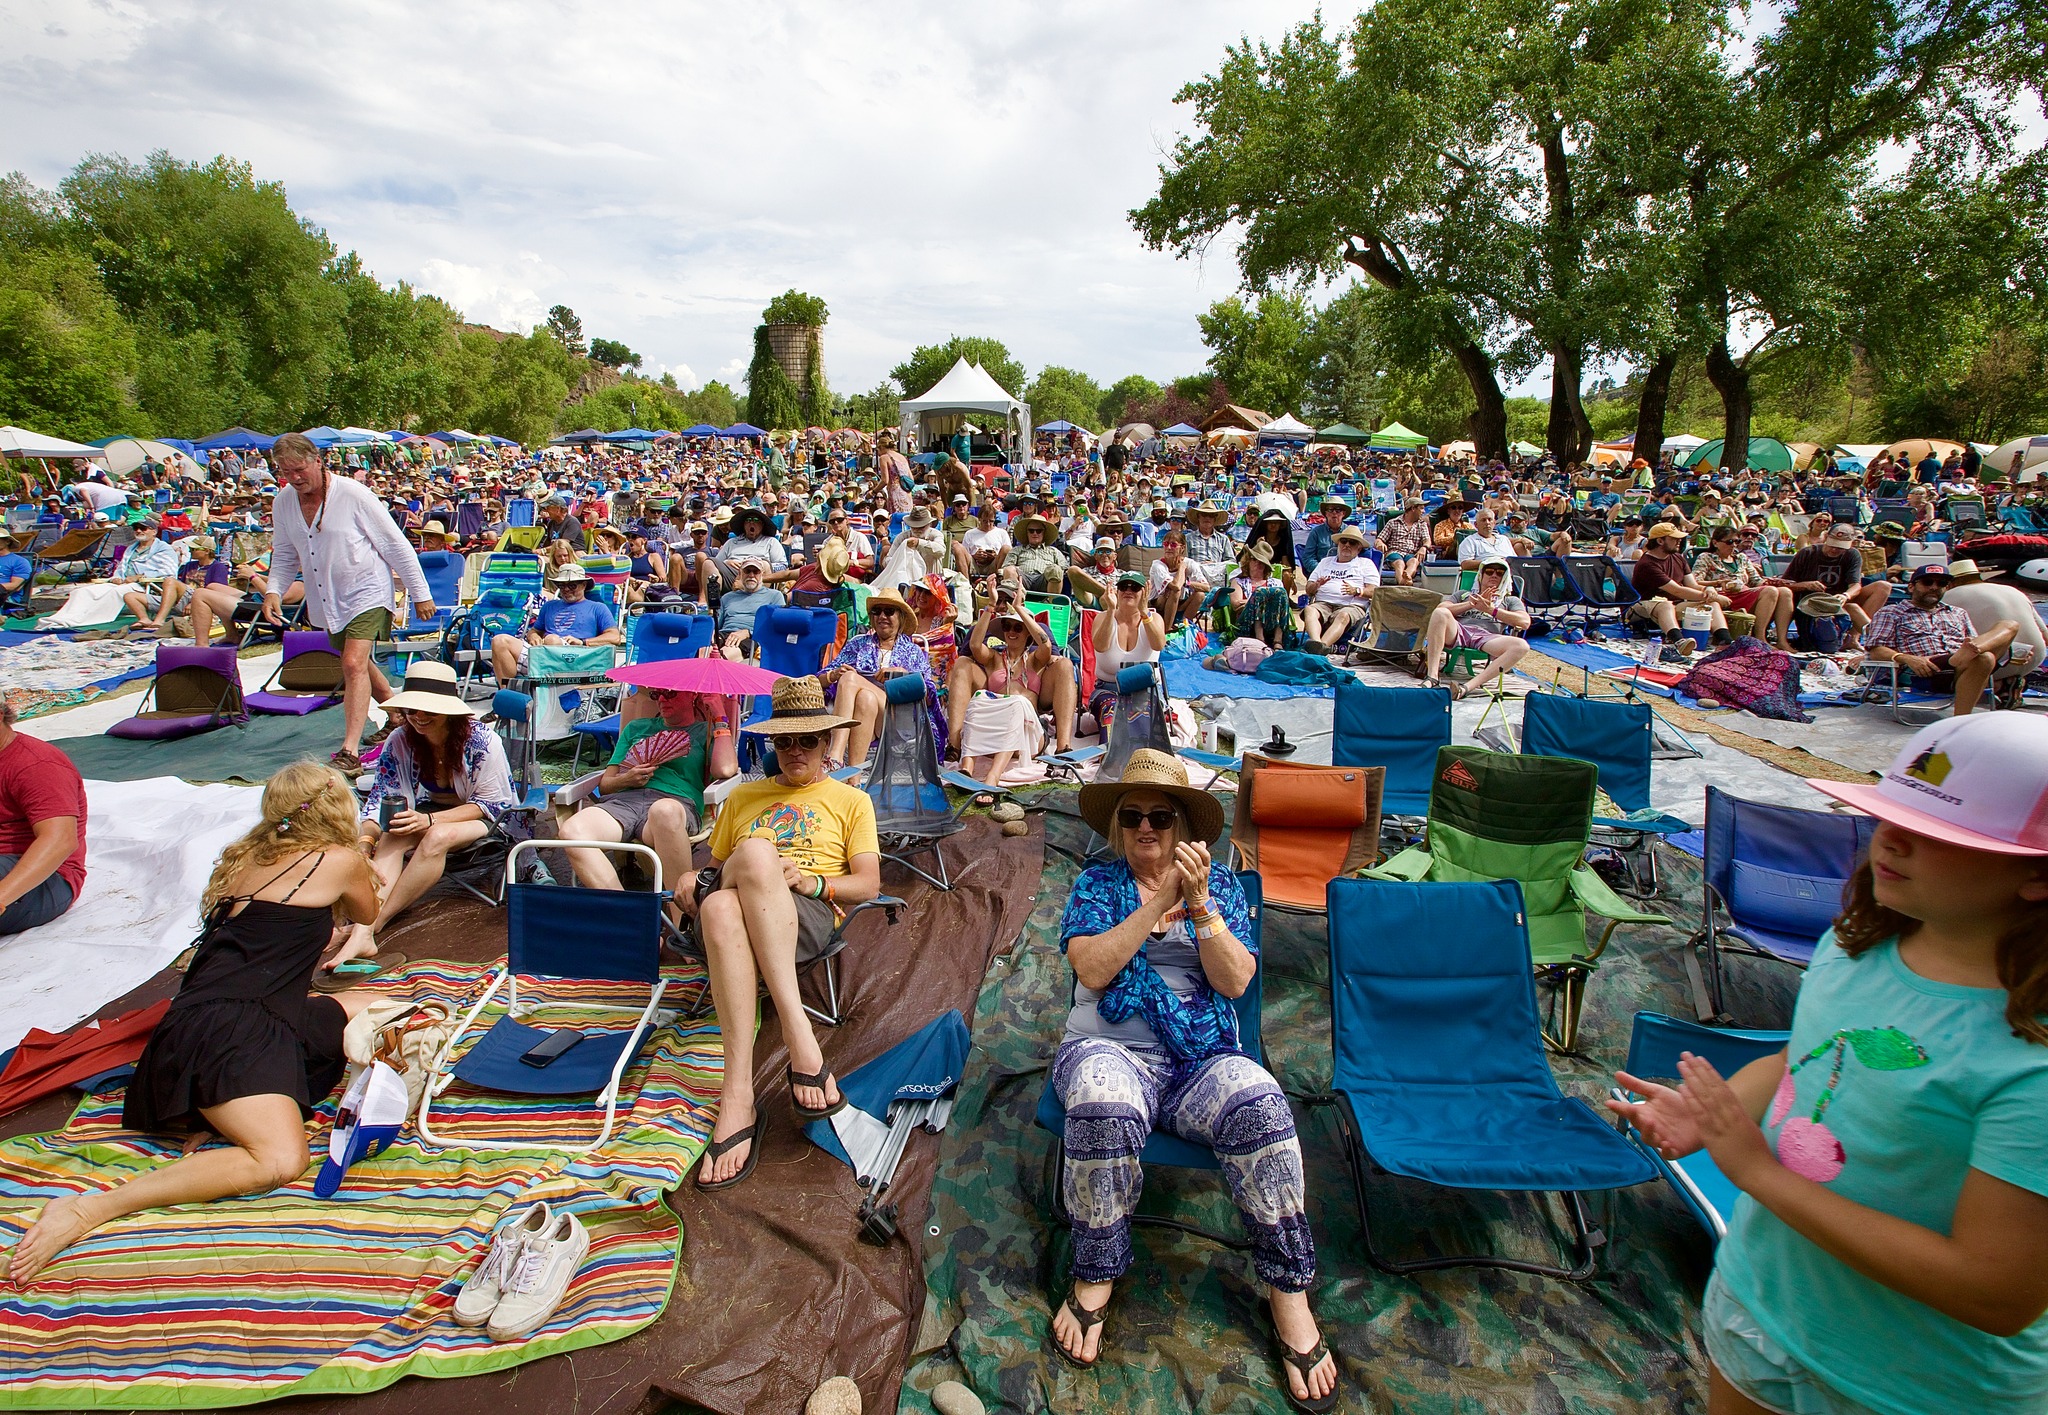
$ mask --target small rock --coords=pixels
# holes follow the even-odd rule
[[[1721,705],[1718,699],[1710,698],[1703,698],[1698,700],[1700,707],[1704,709],[1715,709],[1720,707]]]
[[[990,814],[993,819],[1002,822],[1022,821],[1026,816],[1022,806],[1012,801],[1003,801],[991,808]]]
[[[936,1387],[932,1393],[932,1402],[939,1415],[986,1415],[986,1407],[980,1398],[969,1388],[961,1383],[949,1380]]]
[[[862,1399],[858,1385],[846,1376],[835,1376],[819,1387],[805,1404],[805,1415],[861,1415]]]
[[[1015,837],[1020,837],[1029,833],[1029,822],[1019,819],[1007,821],[1001,826],[1001,832],[1004,836]]]

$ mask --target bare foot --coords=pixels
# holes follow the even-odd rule
[[[378,944],[368,925],[352,925],[347,941],[322,961],[322,969],[331,970],[354,959],[371,956],[378,952]]]
[[[1322,1337],[1310,1309],[1306,1294],[1272,1291],[1271,1308],[1277,1332],[1287,1348],[1305,1354],[1314,1349]],[[1335,1388],[1337,1377],[1337,1367],[1333,1352],[1311,1369],[1307,1378],[1290,1363],[1282,1362],[1291,1390],[1299,1399],[1320,1400]]]
[[[18,1288],[26,1288],[55,1256],[98,1226],[82,1209],[84,1196],[71,1196],[47,1202],[36,1221],[17,1243],[6,1262],[6,1277]]]
[[[1054,1316],[1053,1331],[1055,1339],[1071,1358],[1084,1364],[1094,1360],[1099,1354],[1103,1327],[1099,1322],[1084,1333],[1081,1324],[1064,1300]],[[1114,1286],[1109,1282],[1080,1282],[1075,1285],[1074,1297],[1091,1315],[1107,1306]]]
[[[743,1142],[712,1160],[707,1159],[701,1166],[697,1182],[701,1184],[717,1183],[733,1178],[744,1168],[759,1137]],[[728,1100],[723,1103],[711,1137],[713,1142],[722,1141],[754,1124],[757,1115],[751,1101],[743,1104]]]

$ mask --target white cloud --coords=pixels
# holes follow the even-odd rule
[[[735,357],[719,367],[715,377],[716,381],[724,382],[728,387],[736,387],[739,381],[745,374],[750,362],[749,358]]]
[[[790,286],[828,300],[827,369],[836,387],[870,388],[914,346],[956,333],[999,336],[1031,368],[1058,362],[1109,380],[1131,370],[1172,377],[1203,362],[1193,315],[1234,288],[1227,255],[1183,263],[1143,247],[1124,214],[1152,194],[1160,151],[1188,121],[1171,96],[1244,34],[1271,39],[1314,12],[1314,0],[1189,0],[1172,7],[1080,0],[881,0],[833,5],[644,0],[570,10],[537,0],[332,6],[285,0],[254,7],[221,0],[57,0],[31,6],[0,0],[0,25],[23,40],[0,59],[0,129],[9,133],[9,164],[50,185],[88,151],[243,157],[387,282],[407,278],[485,322],[530,327],[556,302],[575,307],[589,333],[623,340],[657,366],[714,368],[729,383],[744,370],[761,305]]]
[[[654,365],[647,373],[647,377],[658,381],[665,374],[672,376],[677,386],[684,391],[693,391],[702,386],[702,382],[688,364],[677,364],[675,365]]]

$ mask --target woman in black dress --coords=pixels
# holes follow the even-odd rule
[[[327,766],[308,761],[283,768],[264,787],[262,822],[222,854],[201,900],[204,930],[179,992],[140,1057],[127,1093],[123,1121],[130,1130],[189,1134],[182,1157],[112,1188],[50,1201],[7,1258],[6,1275],[17,1288],[27,1285],[54,1256],[104,1223],[142,1209],[268,1191],[301,1177],[310,1162],[304,1121],[340,1080],[344,1067],[342,1036],[347,1019],[371,1001],[370,993],[309,994],[310,981],[339,914],[358,922],[373,920],[379,908],[377,880],[358,842],[355,798],[344,777]],[[200,1148],[216,1134],[226,1145]]]

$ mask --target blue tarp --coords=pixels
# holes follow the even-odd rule
[[[1327,685],[1312,687],[1269,683],[1253,677],[1206,669],[1196,658],[1161,661],[1161,671],[1167,693],[1174,698],[1191,699],[1212,695],[1249,700],[1273,700],[1293,698],[1326,699],[1333,697],[1333,689]]]
[[[891,1105],[898,1101],[935,1101],[956,1088],[969,1050],[970,1036],[965,1022],[958,1010],[947,1010],[923,1028],[841,1079],[841,1090],[851,1108],[865,1113],[880,1125],[887,1125]],[[813,1141],[845,1163],[858,1168],[855,1157],[849,1153],[831,1119],[807,1123],[804,1131]]]

